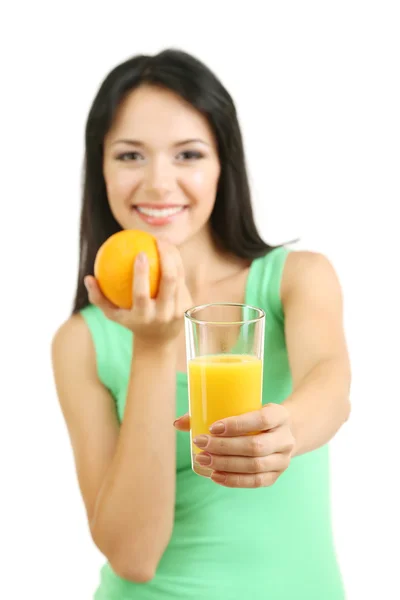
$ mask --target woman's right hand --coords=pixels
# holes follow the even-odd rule
[[[178,249],[171,244],[164,241],[157,241],[160,256],[161,276],[158,294],[155,299],[150,299],[148,264],[146,255],[142,253],[136,258],[134,267],[133,290],[133,307],[127,310],[119,308],[109,301],[102,293],[95,277],[89,275],[85,277],[85,284],[87,288],[90,302],[100,308],[106,317],[131,330],[137,340],[163,342],[171,341],[177,337],[182,330],[184,311],[192,306],[192,300],[186,285],[182,260]]]

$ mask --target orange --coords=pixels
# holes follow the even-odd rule
[[[155,298],[158,292],[160,277],[160,265],[158,249],[156,239],[151,234],[138,230],[122,230],[112,235],[102,244],[97,253],[94,266],[94,275],[104,296],[118,307],[128,309],[132,307],[133,301],[133,289],[134,263],[137,256],[140,252],[145,252],[149,265],[149,274],[150,294],[151,298]]]

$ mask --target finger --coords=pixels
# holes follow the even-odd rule
[[[242,415],[225,418],[211,425],[210,432],[215,435],[234,436],[243,435],[259,431],[267,431],[276,427],[284,423],[288,418],[288,412],[286,408],[281,405],[271,403],[264,406],[259,410],[249,412]]]
[[[283,438],[283,433],[279,430],[270,432],[257,434],[252,436],[220,437],[201,435],[195,438],[193,442],[196,446],[210,454],[233,456],[240,456],[257,457],[266,456],[278,452],[283,452],[286,444]]]
[[[173,424],[174,426],[177,430],[186,432],[190,431],[190,417],[188,413],[181,417],[176,420]]]
[[[161,320],[167,320],[172,317],[175,311],[175,299],[178,277],[178,267],[176,254],[177,250],[172,246],[164,242],[158,241],[159,252],[160,256],[161,274],[161,278],[158,296],[157,297],[157,311]]]
[[[121,310],[107,299],[102,292],[98,283],[95,277],[89,275],[84,278],[84,283],[86,288],[88,292],[88,298],[90,303],[98,307],[104,314],[108,318],[112,320],[118,320]]]
[[[225,456],[212,455],[207,453],[202,453],[196,455],[195,461],[201,466],[206,466],[215,471],[234,473],[253,474],[274,471],[283,471],[288,467],[290,460],[289,454],[275,453],[267,456],[259,457]]]
[[[133,305],[139,313],[145,313],[150,303],[150,291],[149,268],[148,260],[145,253],[141,252],[136,258],[134,266],[133,289]]]
[[[211,478],[214,482],[225,487],[236,488],[255,488],[268,487],[275,483],[282,472],[271,472],[273,471],[265,473],[249,474],[236,473],[234,474],[215,472],[212,473]]]

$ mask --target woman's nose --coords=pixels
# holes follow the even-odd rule
[[[153,162],[147,166],[144,181],[144,191],[155,194],[165,194],[173,191],[175,184],[174,167],[165,160],[158,160]]]

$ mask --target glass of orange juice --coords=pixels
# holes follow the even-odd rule
[[[202,434],[210,434],[209,428],[214,422],[226,417],[239,415],[260,409],[262,405],[262,390],[265,314],[263,310],[245,304],[229,303],[215,303],[190,308],[185,314],[185,328],[189,397],[189,412],[191,420],[191,430],[190,435],[192,458],[192,468],[197,474],[209,477],[213,471],[209,468],[198,465],[195,461],[195,455],[202,451],[193,444],[193,439]]]

